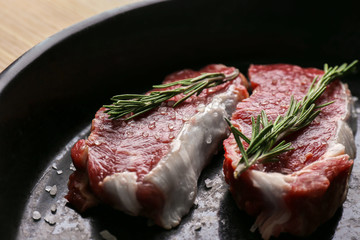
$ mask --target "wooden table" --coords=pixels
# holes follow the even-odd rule
[[[142,0],[0,0],[0,73],[10,64],[25,52],[35,45],[42,41],[48,37],[65,28],[78,22],[109,9],[140,1]]]

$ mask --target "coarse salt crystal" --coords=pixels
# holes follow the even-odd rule
[[[205,184],[206,188],[212,188],[213,186],[213,181],[208,178],[205,180]]]
[[[202,224],[199,222],[197,222],[194,227],[194,230],[197,231],[201,230]]]
[[[210,136],[207,136],[206,141],[207,144],[211,144],[212,142],[212,135],[208,135]]]
[[[57,210],[57,206],[58,205],[54,204],[50,207],[52,208],[50,209],[53,214],[55,214]]]
[[[57,187],[58,186],[54,185],[51,187],[50,194],[51,196],[55,196],[57,192]]]
[[[57,166],[55,162],[54,164],[53,162],[52,167],[54,170],[57,170]]]
[[[32,216],[32,218],[36,221],[40,220],[41,219],[41,215],[39,211],[33,211]]]
[[[117,238],[108,231],[106,230],[104,230],[100,232],[101,237],[106,240],[117,240]]]
[[[54,216],[48,216],[44,217],[45,222],[46,222],[50,225],[55,225],[56,223]]]
[[[198,200],[197,199],[195,200],[193,205],[194,209],[197,209],[199,206]]]
[[[73,163],[70,163],[70,168],[69,166],[70,170],[71,170],[75,171],[76,169]]]

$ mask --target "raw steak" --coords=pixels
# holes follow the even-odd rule
[[[353,135],[348,123],[353,117],[351,96],[347,86],[336,80],[326,90],[317,103],[323,103],[334,100],[334,103],[322,109],[321,113],[309,126],[290,136],[286,140],[291,142],[294,149],[279,156],[280,161],[266,164],[256,164],[235,179],[233,173],[241,156],[240,152],[232,135],[224,141],[225,155],[224,170],[226,181],[230,186],[230,190],[239,208],[256,217],[252,230],[258,228],[264,239],[268,239],[272,236],[277,236],[282,232],[286,232],[296,235],[307,235],[314,231],[319,225],[332,217],[337,209],[346,198],[348,181],[355,155],[355,147]],[[263,108],[273,122],[278,114],[283,115],[289,106],[291,94],[299,101],[306,94],[314,76],[324,74],[321,70],[282,64],[275,65],[252,65],[249,70],[249,76],[254,90],[252,96],[239,103],[235,112],[232,117],[232,123],[247,136],[251,137],[251,116],[256,117]]]
[[[162,104],[162,106],[144,115],[129,121],[115,120],[110,120],[102,107],[97,113],[92,123],[91,133],[87,140],[79,140],[72,149],[72,158],[77,170],[72,174],[68,186],[70,191],[66,197],[73,206],[81,211],[97,204],[98,200],[105,202],[120,210],[132,215],[142,215],[154,220],[156,224],[168,229],[178,225],[182,216],[186,214],[193,204],[197,189],[197,180],[201,172],[228,133],[224,117],[231,115],[239,101],[249,96],[246,87],[246,79],[241,74],[236,79],[218,86],[205,90],[198,96],[193,96],[175,108],[171,106],[182,97],[178,96]],[[198,72],[190,70],[185,70],[172,74],[166,78],[165,83],[197,76],[205,72],[222,72],[226,74],[232,73],[235,69],[221,65],[209,65]]]

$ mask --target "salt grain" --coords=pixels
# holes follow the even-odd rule
[[[56,223],[54,216],[48,216],[44,217],[45,222],[46,222],[50,225],[55,225]]]
[[[174,112],[170,114],[170,118],[171,120],[175,120],[176,118],[176,113]]]
[[[262,102],[261,100],[260,105],[265,106],[269,104],[270,103],[266,100],[263,101]]]
[[[175,137],[173,133],[170,133],[169,135],[169,139],[174,139]]]
[[[51,187],[50,194],[51,196],[55,196],[57,192],[57,186],[55,185]]]
[[[159,111],[161,115],[166,115],[166,109],[163,108],[160,110]]]
[[[45,189],[46,192],[50,192],[52,188],[51,186],[46,186]]]
[[[185,116],[187,115],[183,116],[183,121],[185,122],[189,120],[190,120],[190,116]]]
[[[53,204],[50,209],[53,214],[55,214],[57,210],[57,205],[55,204]]]
[[[131,131],[125,131],[125,132],[124,136],[129,137],[133,136],[135,134]]]
[[[73,163],[70,163],[70,165],[69,169],[73,171],[77,170],[76,169]]]
[[[58,170],[57,173],[59,175],[60,175],[64,172],[62,170]]]
[[[194,209],[197,209],[199,206],[198,200],[197,199],[195,200],[193,205]]]
[[[155,121],[153,121],[149,123],[148,128],[151,130],[155,128],[156,126],[156,125]]]
[[[36,221],[40,220],[41,219],[41,215],[40,212],[36,211],[35,210],[32,214],[32,218]]]
[[[117,238],[108,231],[106,230],[104,230],[100,232],[101,237],[106,240],[117,240]]]
[[[208,135],[210,136],[207,136],[206,141],[207,144],[211,144],[212,142],[212,135]]]
[[[195,196],[195,192],[191,191],[193,192],[190,192],[189,196],[189,200],[192,201],[193,200]]]
[[[57,170],[57,166],[54,162],[52,165],[52,168],[55,170]]]
[[[213,186],[213,181],[208,178],[205,180],[205,184],[206,188],[212,188]]]
[[[197,222],[194,227],[195,232],[196,231],[200,231],[202,226],[203,225],[199,222]]]
[[[156,140],[159,140],[160,138],[160,136],[156,133],[154,137],[155,137]]]

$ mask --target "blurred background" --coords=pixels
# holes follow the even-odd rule
[[[59,31],[65,28],[92,16],[107,10],[128,4],[141,1],[142,0],[52,0],[0,0],[0,73],[10,64],[28,50],[35,45]]]

